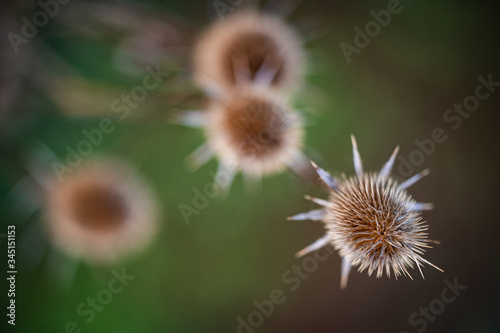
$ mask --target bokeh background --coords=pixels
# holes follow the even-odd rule
[[[418,201],[435,203],[435,210],[424,212],[431,238],[442,242],[427,252],[425,258],[444,269],[444,274],[430,267],[424,268],[425,280],[413,269],[414,282],[407,278],[375,278],[352,271],[346,291],[340,289],[340,259],[335,252],[293,290],[283,277],[294,265],[301,266],[305,259],[296,259],[293,254],[323,234],[322,225],[312,222],[290,222],[285,217],[314,208],[302,195],[327,196],[323,189],[288,172],[264,179],[261,190],[248,192],[238,176],[226,199],[214,199],[186,224],[178,208],[181,202],[192,206],[193,191],[213,182],[210,174],[217,168],[214,160],[193,174],[187,170],[183,159],[204,140],[201,132],[170,123],[178,111],[203,108],[208,102],[191,80],[190,52],[197,33],[218,17],[212,1],[85,1],[71,0],[15,54],[6,35],[21,30],[23,16],[30,17],[41,9],[35,1],[2,1],[0,16],[1,51],[0,66],[0,195],[2,280],[5,284],[7,225],[16,224],[17,236],[16,327],[7,326],[4,313],[0,325],[8,332],[64,332],[66,323],[74,320],[82,332],[237,332],[240,317],[246,319],[256,308],[254,303],[269,299],[272,291],[279,288],[287,299],[258,327],[239,332],[416,332],[421,326],[410,326],[409,316],[442,295],[445,278],[468,287],[427,326],[424,332],[500,332],[498,276],[500,272],[498,256],[498,132],[500,87],[455,130],[442,119],[445,111],[474,93],[480,75],[499,81],[498,12],[492,2],[402,0],[403,10],[348,64],[338,45],[343,41],[353,45],[354,27],[362,27],[373,18],[369,11],[387,9],[387,1],[304,1],[295,8],[289,0],[259,4],[265,10],[290,8],[287,21],[301,32],[310,62],[305,86],[292,101],[308,121],[305,153],[334,174],[354,172],[349,134],[355,134],[366,169],[379,169],[397,144],[406,160],[416,148],[415,140],[429,139],[434,128],[443,128],[447,137],[414,171],[432,168],[432,173],[409,190]],[[97,127],[102,117],[114,117],[117,127],[92,153],[114,155],[134,166],[152,185],[162,205],[161,230],[147,251],[112,267],[96,266],[72,260],[51,247],[45,235],[33,174],[50,170],[53,160],[66,158],[66,146],[75,147],[83,138],[81,131]],[[111,102],[142,82],[147,65],[168,71],[170,76],[122,121],[111,110]],[[76,312],[77,306],[106,287],[112,276],[111,269],[124,269],[136,278],[87,324]],[[3,314],[6,306],[6,284],[1,290]],[[249,5],[243,0],[235,11]]]

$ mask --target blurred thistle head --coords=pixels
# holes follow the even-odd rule
[[[61,181],[54,180],[47,188],[46,199],[46,220],[49,233],[53,242],[68,254],[85,259],[92,262],[109,263],[140,250],[150,242],[156,228],[157,208],[153,195],[144,183],[127,167],[117,161],[103,160],[86,162],[75,169]]]
[[[279,172],[288,167],[297,172],[308,161],[301,152],[303,137],[302,123],[297,112],[290,109],[284,99],[275,93],[260,88],[242,87],[227,92],[221,100],[214,100],[207,111],[192,111],[184,112],[180,120],[183,124],[202,128],[205,133],[207,142],[187,158],[191,167],[195,169],[201,166],[213,156],[217,157],[220,163],[219,174],[223,173],[232,181],[235,172],[240,171],[251,180],[255,180],[265,175]],[[230,181],[224,187],[229,187]]]
[[[237,85],[254,84],[274,88],[283,92],[287,92],[299,83],[303,71],[304,53],[297,36],[280,18],[251,12],[233,14],[223,21],[214,24],[200,38],[195,48],[194,61],[195,79],[208,92],[219,89],[231,88]]]
[[[214,103],[209,115],[206,130],[208,144],[224,164],[236,166],[240,170],[246,173],[258,176],[281,171],[293,160],[301,148],[303,134],[298,115],[294,112],[282,101],[273,95],[260,91],[246,89],[236,91],[224,100]]]
[[[416,202],[407,192],[407,188],[429,173],[428,169],[401,183],[393,179],[390,175],[399,147],[397,147],[389,160],[379,172],[364,173],[355,139],[352,137],[355,170],[357,176],[349,177],[343,175],[342,179],[333,178],[329,173],[313,164],[319,176],[331,190],[329,200],[306,197],[324,208],[292,216],[291,220],[303,220],[307,219],[323,221],[327,234],[296,254],[301,256],[329,244],[336,248],[343,260],[342,269],[341,287],[345,288],[351,266],[358,266],[359,271],[368,270],[369,276],[375,271],[377,277],[382,277],[384,270],[389,277],[392,269],[395,276],[403,275],[411,277],[407,269],[416,265],[422,275],[421,267],[425,263],[441,270],[422,257],[425,249],[430,241],[427,237],[427,227],[421,216],[421,211],[432,209],[432,204]]]

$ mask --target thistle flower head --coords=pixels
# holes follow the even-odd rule
[[[222,22],[215,23],[199,40],[195,48],[194,61],[195,77],[199,84],[208,90],[215,84],[223,88],[231,88],[237,85],[254,84],[272,87],[282,91],[287,91],[292,87],[297,85],[303,70],[304,54],[298,38],[293,31],[276,17],[250,12],[230,16]]]
[[[392,269],[397,277],[400,273],[407,274],[406,266],[412,267],[415,261],[424,262],[419,259],[423,249],[427,243],[427,228],[422,220],[419,212],[414,210],[415,202],[405,190],[399,188],[397,182],[390,178],[381,176],[377,173],[365,174],[361,177],[352,177],[339,182],[339,187],[331,193],[329,206],[325,208],[326,212],[324,223],[331,241],[342,257],[349,257],[353,265],[358,266],[360,271],[367,269],[370,276],[376,270],[377,278],[381,276],[384,268],[387,276]]]
[[[427,227],[421,216],[421,211],[431,209],[433,205],[415,202],[406,189],[428,173],[428,169],[400,184],[389,175],[399,148],[396,149],[389,160],[379,172],[371,173],[364,173],[355,139],[352,136],[356,176],[339,179],[333,178],[329,173],[313,164],[319,176],[331,188],[329,201],[313,198],[309,198],[325,208],[290,217],[295,220],[311,219],[323,221],[326,231],[325,236],[298,253],[299,256],[329,244],[335,247],[343,259],[341,287],[345,287],[351,266],[357,266],[360,272],[366,269],[370,275],[375,271],[378,278],[385,272],[389,277],[392,269],[396,277],[400,275],[410,275],[407,268],[413,268],[415,264],[421,272],[421,267],[425,263],[439,269],[422,257],[425,247],[429,247],[427,236]]]
[[[88,161],[74,170],[61,181],[53,181],[46,191],[46,220],[49,233],[53,242],[68,254],[86,259],[93,262],[108,263],[139,250],[150,241],[155,229],[156,219],[156,205],[151,193],[144,183],[130,170],[122,164],[115,161]]]
[[[210,147],[224,164],[234,166],[238,169],[250,174],[261,175],[280,171],[290,164],[299,152],[301,147],[303,135],[298,115],[293,111],[278,97],[262,90],[250,89],[239,89],[230,94],[228,98],[213,104],[208,116],[206,131],[207,140]]]

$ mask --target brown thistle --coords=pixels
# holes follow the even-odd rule
[[[110,263],[126,255],[132,254],[148,244],[152,237],[156,228],[157,207],[153,195],[144,183],[129,168],[115,160],[94,160],[87,161],[68,174],[62,181],[54,180],[47,186],[45,196],[45,205],[46,225],[50,237],[54,244],[70,255],[77,256],[92,262],[105,263]]]
[[[297,36],[282,20],[276,17],[252,12],[230,15],[225,21],[215,23],[201,36],[196,45],[194,55],[194,69],[196,81],[207,91],[212,94],[214,90],[221,90],[231,89],[235,86],[250,84],[273,88],[283,92],[289,93],[291,88],[296,87],[299,83],[302,75],[305,56]]]
[[[368,270],[369,276],[375,271],[377,277],[382,276],[384,270],[389,277],[392,269],[397,279],[399,275],[411,276],[407,269],[416,265],[422,275],[421,267],[425,263],[441,270],[422,257],[424,248],[428,247],[427,227],[421,216],[421,211],[432,209],[432,204],[420,203],[413,200],[406,190],[410,186],[429,173],[428,169],[399,184],[389,175],[399,148],[397,147],[389,160],[378,173],[364,173],[355,139],[352,137],[354,161],[356,176],[347,178],[344,174],[341,180],[333,178],[329,173],[313,164],[319,176],[331,189],[329,201],[306,197],[324,208],[292,216],[290,220],[303,220],[307,219],[323,221],[327,234],[296,254],[301,256],[329,244],[335,248],[343,259],[342,268],[341,288],[345,288],[351,266],[357,266],[359,271]]]
[[[263,90],[243,88],[235,90],[223,100],[214,102],[207,114],[205,130],[208,148],[219,158],[221,164],[255,177],[277,172],[293,164],[296,159],[302,156],[300,152],[302,144],[303,133],[300,120],[297,113],[289,109],[287,104],[279,97]]]
[[[206,142],[194,151],[187,159],[189,165],[193,170],[199,168],[213,157],[217,158],[219,162],[219,168],[215,179],[222,177],[229,180],[222,185],[226,191],[229,187],[236,173],[241,172],[250,186],[265,175],[281,172],[287,167],[300,174],[309,161],[302,152],[303,136],[302,122],[298,113],[290,108],[288,104],[280,94],[257,87],[246,86],[236,88],[228,92],[220,99],[213,100],[207,111],[184,111],[178,121],[185,125],[202,129],[205,134]]]
[[[253,89],[244,89],[236,91],[225,100],[218,103],[214,103],[208,116],[206,131],[208,144],[224,164],[234,166],[241,171],[255,176],[259,176],[280,171],[290,164],[300,152],[303,134],[298,115],[294,112],[280,99],[271,94]]]

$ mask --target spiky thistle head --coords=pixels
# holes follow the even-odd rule
[[[303,65],[305,56],[297,36],[286,24],[277,17],[251,12],[230,15],[225,21],[215,23],[201,36],[195,48],[194,57],[195,80],[205,89],[210,90],[214,84],[223,88],[231,88],[237,85],[254,84],[268,86],[282,91],[287,91],[298,84],[303,71]]]
[[[396,276],[407,273],[406,266],[413,267],[414,261],[417,265],[427,261],[421,258],[422,248],[427,246],[427,227],[421,217],[420,212],[415,210],[415,202],[407,192],[399,187],[397,182],[391,178],[375,173],[366,173],[359,177],[344,178],[339,184],[338,188],[332,191],[329,199],[330,205],[325,208],[325,227],[332,243],[339,252],[342,257],[348,257],[354,266],[359,266],[359,272],[367,269],[370,276],[375,270],[377,277],[381,276],[384,269],[389,277],[391,269]]]
[[[335,247],[343,259],[341,287],[345,287],[351,266],[357,266],[359,271],[368,270],[369,276],[375,271],[378,278],[385,272],[389,277],[392,269],[396,277],[400,275],[410,275],[407,268],[417,266],[421,273],[421,267],[425,263],[439,269],[423,258],[424,248],[428,246],[427,227],[421,216],[421,211],[433,208],[431,204],[418,203],[409,195],[406,189],[428,173],[428,169],[399,184],[390,174],[398,149],[397,147],[389,160],[379,172],[364,173],[355,139],[352,137],[356,176],[350,177],[343,176],[342,179],[335,179],[329,173],[313,164],[321,178],[331,189],[329,201],[313,198],[309,198],[325,208],[297,215],[290,218],[296,220],[311,219],[323,221],[326,231],[325,236],[297,254],[302,255],[329,244]]]
[[[241,88],[233,91],[223,100],[214,102],[207,117],[206,132],[208,144],[219,158],[223,164],[234,167],[246,173],[258,176],[280,171],[294,162],[301,149],[303,133],[299,116],[278,96],[260,89]]]
[[[52,181],[46,190],[45,200],[46,225],[51,239],[57,246],[70,255],[80,257],[92,262],[105,263],[110,263],[126,255],[131,254],[139,250],[149,242],[156,228],[156,220],[157,214],[156,203],[151,192],[142,180],[130,169],[116,160],[92,160],[84,162],[69,174],[61,181],[56,180]]]

